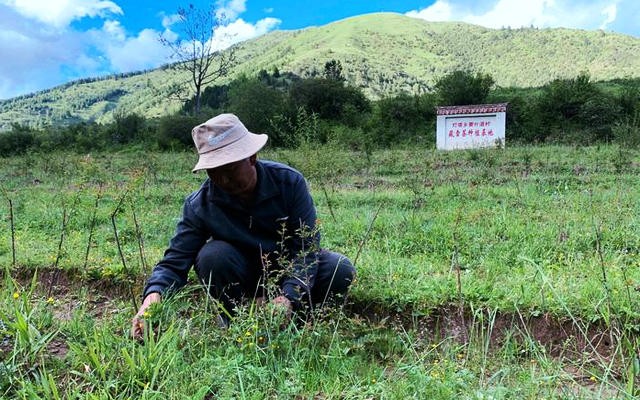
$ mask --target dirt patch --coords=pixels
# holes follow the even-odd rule
[[[12,277],[18,281],[18,283],[24,287],[30,286],[35,274],[36,274],[36,290],[38,294],[48,297],[59,297],[76,294],[83,291],[90,295],[93,294],[110,298],[125,298],[131,295],[132,289],[138,283],[123,282],[119,280],[96,279],[89,279],[77,271],[73,270],[45,268],[37,270],[21,268],[12,272]]]
[[[105,279],[100,280],[88,279],[75,271],[48,268],[37,270],[35,292],[38,296],[43,297],[54,304],[53,308],[54,316],[61,320],[68,321],[72,319],[74,312],[81,302],[92,316],[99,318],[119,310],[116,303],[128,298],[136,308],[140,301],[141,288],[139,284]],[[13,277],[23,288],[29,288],[33,282],[34,273],[33,269],[13,271]],[[65,301],[57,301],[64,297]]]
[[[64,359],[69,351],[69,347],[66,341],[58,338],[56,338],[49,343],[47,347],[47,353],[51,356],[56,357],[54,358]]]
[[[489,351],[500,349],[509,341],[518,344],[522,357],[530,357],[532,351],[542,351],[552,357],[567,358],[574,360],[585,359],[609,360],[613,357],[618,345],[617,336],[613,330],[600,324],[590,324],[578,320],[562,319],[549,315],[527,316],[516,313],[502,313],[485,310],[477,310],[473,313],[468,309],[461,309],[457,306],[452,305],[430,310],[428,314],[417,314],[412,310],[394,312],[380,305],[353,303],[347,306],[348,312],[360,315],[373,323],[383,323],[415,333],[418,340],[427,345],[446,339],[452,339],[461,344],[479,340],[487,342]]]
[[[2,355],[11,351],[13,347],[12,341],[10,336],[3,336],[1,337],[0,338],[0,359],[4,358]]]

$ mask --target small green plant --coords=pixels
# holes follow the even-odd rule
[[[0,334],[3,342],[2,349],[8,353],[3,356],[2,368],[0,368],[0,392],[9,393],[15,393],[20,386],[23,380],[40,369],[43,356],[48,345],[58,333],[55,329],[51,329],[50,325],[32,304],[37,277],[35,273],[29,287],[25,290],[10,277],[9,270],[5,268],[4,273],[4,293],[13,292],[12,298],[0,312]]]
[[[634,149],[638,149],[640,146],[640,111],[634,117],[620,122],[613,126],[612,130],[613,132],[614,142],[622,147]]]
[[[617,174],[623,174],[628,172],[631,164],[632,154],[630,151],[622,146],[619,146],[617,151],[612,157],[612,162],[614,170]]]

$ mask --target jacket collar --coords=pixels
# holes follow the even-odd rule
[[[280,191],[274,180],[272,176],[265,167],[264,163],[258,160],[256,164],[257,176],[256,193],[255,200],[255,204],[257,204],[272,197],[277,196],[280,192]]]

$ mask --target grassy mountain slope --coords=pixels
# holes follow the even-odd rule
[[[320,27],[312,27],[297,31],[277,31],[239,45],[237,52],[239,63],[227,79],[231,79],[241,73],[253,74],[262,69],[271,70],[275,67],[304,76],[321,73],[325,62],[333,59],[341,61],[344,75],[350,83],[361,87],[369,97],[376,98],[401,92],[421,93],[429,90],[438,78],[456,69],[467,69],[491,74],[500,86],[532,87],[544,84],[555,78],[575,77],[582,71],[588,72],[595,81],[640,76],[640,39],[624,35],[594,31],[563,29],[490,29],[464,23],[430,22],[391,13],[377,13],[350,18]],[[65,85],[42,92],[0,102],[0,129],[8,129],[12,122],[36,126],[83,121],[109,121],[115,111],[137,112],[149,117],[159,116],[178,108],[180,101],[166,98],[169,85],[187,80],[173,72],[159,69],[138,74]]]

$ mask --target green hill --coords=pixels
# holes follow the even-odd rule
[[[620,34],[569,29],[490,29],[464,23],[442,22],[429,22],[392,13],[377,13],[350,18],[319,27],[312,27],[296,31],[277,31],[237,45],[238,64],[227,79],[231,79],[241,73],[255,74],[261,69],[287,71],[306,77],[319,73],[327,61],[334,59],[341,61],[344,75],[350,84],[361,87],[368,96],[374,99],[403,92],[418,93],[429,91],[436,80],[445,74],[457,69],[464,69],[492,74],[498,86],[533,87],[542,85],[553,79],[575,77],[581,72],[588,72],[593,80],[640,77],[640,39]],[[158,69],[150,71],[75,82],[40,92],[0,102],[0,130],[7,130],[13,122],[41,128],[49,124],[65,124],[83,121],[109,122],[116,111],[136,112],[148,117],[156,117],[178,109],[180,100],[166,98],[171,85],[185,80],[171,70]]]

